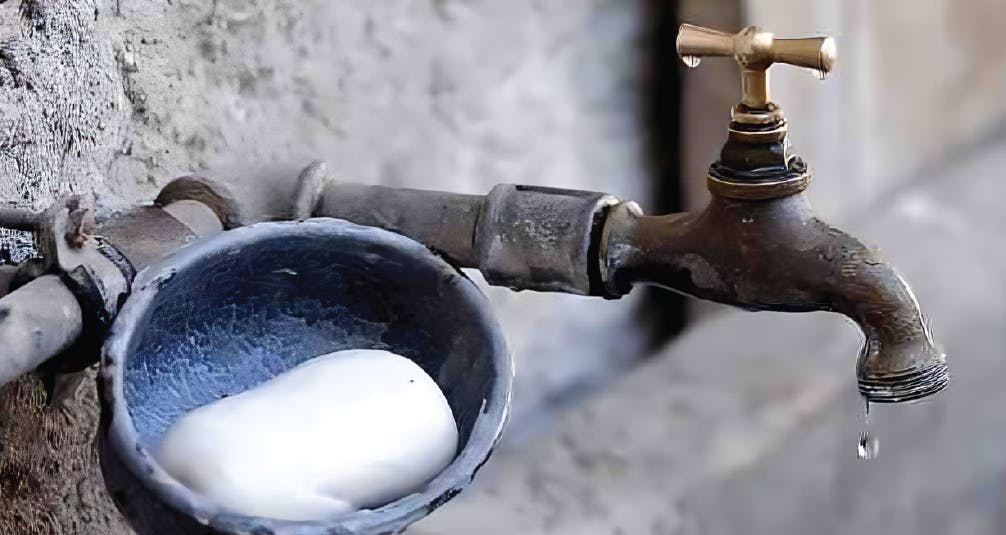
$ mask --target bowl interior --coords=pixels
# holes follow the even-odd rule
[[[420,365],[440,386],[453,411],[459,431],[459,451],[463,449],[500,373],[501,336],[482,296],[470,281],[417,243],[389,233],[332,220],[321,223],[285,223],[263,224],[230,232],[245,233],[241,239],[229,238],[223,246],[203,246],[197,261],[183,262],[172,268],[173,275],[157,280],[158,287],[135,321],[123,360],[122,391],[139,445],[152,452],[169,426],[183,413],[220,398],[242,392],[313,357],[333,351],[356,348],[384,349],[403,355]]]

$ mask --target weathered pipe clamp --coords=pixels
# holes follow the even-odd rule
[[[221,231],[221,226],[205,207],[181,204],[169,207],[177,216],[156,207],[138,207],[111,214],[96,221],[93,204],[83,197],[66,197],[39,214],[13,207],[0,210],[0,227],[34,233],[39,255],[6,272],[0,296],[0,385],[39,367],[52,374],[78,370],[96,362],[99,349],[112,322],[128,294],[135,273],[163,255],[199,237]]]
[[[0,383],[39,366],[59,372],[88,362],[65,362],[65,349],[82,340],[100,340],[118,313],[104,351],[102,461],[109,487],[126,518],[141,531],[366,534],[398,531],[453,496],[490,453],[509,401],[509,361],[486,304],[457,268],[478,268],[489,283],[519,290],[554,291],[616,299],[643,283],[746,309],[794,312],[831,311],[849,316],[863,331],[866,340],[855,370],[860,392],[870,402],[904,402],[931,395],[945,388],[949,379],[944,354],[936,347],[911,289],[877,251],[817,218],[803,193],[811,181],[809,166],[790,152],[783,109],[769,99],[768,68],[782,62],[828,73],[835,63],[835,44],[828,38],[784,40],[751,26],[734,35],[684,24],[677,40],[678,55],[691,67],[703,56],[732,56],[741,67],[743,97],[733,112],[719,160],[710,166],[707,182],[713,200],[700,212],[646,217],[636,204],[601,193],[501,184],[484,196],[341,183],[319,162],[295,172],[180,177],[166,186],[153,205],[105,215],[91,225],[85,205],[71,199],[42,214],[0,209],[0,226],[35,231],[45,259],[0,272],[0,283],[14,289],[0,301]],[[322,284],[319,295],[337,305],[377,315],[390,310],[418,316],[415,300],[440,295],[471,316],[462,337],[427,316],[430,323],[355,340],[365,345],[381,341],[420,360],[445,391],[467,440],[454,463],[424,491],[377,510],[318,525],[295,526],[221,513],[166,478],[149,454],[158,432],[182,411],[265,380],[266,376],[241,373],[216,383],[194,371],[201,368],[229,370],[222,342],[237,337],[256,321],[254,314],[216,330],[211,310],[232,298],[199,278],[206,270],[225,269],[213,280],[254,302],[275,293],[287,310],[320,298],[296,297],[297,285],[281,281],[286,269],[332,283],[368,260],[344,251],[347,235],[359,240],[360,249],[386,244],[371,260],[381,264],[386,281],[401,292],[392,298],[385,287],[371,283],[356,293],[341,293]],[[275,363],[276,374],[313,351],[326,352],[347,337],[301,332],[295,335],[319,340],[318,346],[283,354]],[[273,223],[237,229],[258,221],[339,218],[342,222]],[[201,333],[202,345],[186,348],[176,329]],[[300,239],[297,251],[282,249],[276,237]],[[167,385],[185,383],[189,396],[173,395]],[[234,264],[224,269],[226,252],[234,252]],[[219,233],[229,231],[185,247],[196,238]],[[180,314],[200,320],[185,324]]]

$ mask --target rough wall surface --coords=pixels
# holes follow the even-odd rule
[[[1006,59],[1001,52],[1006,45],[1006,34],[1000,28],[1006,17],[1006,4],[992,0],[975,0],[877,3],[866,0],[851,0],[847,2],[746,0],[745,23],[759,25],[784,37],[822,34],[836,37],[840,62],[832,76],[823,82],[804,70],[784,67],[773,70],[773,97],[786,109],[794,148],[811,163],[816,180],[809,193],[816,207],[829,219],[839,223],[856,220],[868,202],[886,198],[929,172],[935,166],[948,165],[975,143],[997,137],[1006,118]]]
[[[42,207],[60,193],[91,191],[125,203],[149,200],[168,179],[193,169],[326,159],[346,180],[482,193],[500,181],[602,190],[636,199],[647,191],[638,157],[634,47],[638,17],[635,4],[611,0],[568,1],[301,1],[10,0],[0,4],[0,198]],[[114,533],[125,529],[103,494],[91,444],[96,427],[93,375],[63,403],[46,406],[41,382],[29,377],[0,391],[0,532]],[[632,301],[605,303],[569,296],[513,295],[490,289],[520,367],[515,406],[518,424],[577,384],[594,380],[638,355],[640,343],[630,320]]]

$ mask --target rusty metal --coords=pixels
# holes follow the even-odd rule
[[[137,271],[157,261],[166,254],[185,245],[198,236],[189,227],[160,208],[153,206],[144,206],[130,209],[104,221],[99,226],[99,233],[119,250]]]
[[[75,199],[73,199],[68,207],[64,224],[65,228],[62,233],[65,242],[72,248],[81,248],[93,234],[95,229],[94,208],[89,205],[84,205]]]
[[[0,372],[0,382],[43,364],[46,370],[57,373],[77,370],[92,364],[98,359],[98,349],[129,292],[136,269],[150,259],[178,246],[177,233],[163,239],[170,230],[184,229],[190,237],[193,232],[158,208],[133,210],[107,220],[99,230],[94,222],[94,210],[88,198],[68,197],[54,203],[39,216],[35,234],[42,260],[26,265],[22,273],[33,272],[37,278],[8,295],[10,315],[19,319],[18,329],[27,329],[35,339],[29,351],[18,342],[18,334],[14,331],[0,333],[1,345],[17,349],[20,357],[0,356],[0,367],[10,373]],[[61,358],[48,360],[71,346],[76,347]],[[44,299],[44,304],[25,306],[26,301]],[[36,309],[43,310],[50,320],[35,313]],[[30,320],[37,321],[37,326],[27,325]],[[137,211],[147,215],[137,218]]]
[[[940,391],[948,382],[945,356],[936,348],[909,287],[873,248],[818,219],[803,194],[791,194],[758,200],[729,198],[714,190],[713,200],[702,213],[646,217],[633,202],[618,202],[605,194],[503,185],[486,197],[346,184],[327,186],[318,213],[394,230],[442,251],[456,264],[482,269],[490,283],[513,287],[619,297],[636,284],[653,284],[697,297],[747,309],[801,312],[822,310],[843,313],[858,323],[867,340],[857,368],[860,390],[872,402],[894,402],[914,399]],[[776,159],[790,164],[776,168],[776,179],[801,168],[785,151]],[[715,166],[719,172],[743,176],[744,171],[725,166],[722,161]],[[723,148],[729,161],[733,147]],[[592,280],[604,282],[599,289]]]
[[[487,195],[474,195],[338,182],[322,162],[313,162],[298,173],[275,173],[271,184],[259,189],[236,178],[227,179],[189,176],[174,180],[157,198],[176,202],[193,199],[211,206],[226,206],[213,211],[227,224],[230,213],[251,221],[275,218],[304,219],[313,216],[333,217],[397,232],[423,243],[456,266],[479,269],[490,284],[506,286],[516,290],[554,291],[586,295],[605,295],[596,259],[604,211],[619,200],[604,193],[520,185],[498,185]],[[268,195],[264,192],[280,192],[286,194]]]
[[[618,298],[637,284],[653,284],[700,298],[748,309],[799,312],[825,310],[846,314],[860,325],[867,340],[857,368],[860,391],[872,402],[894,402],[914,399],[940,391],[948,382],[945,356],[936,348],[909,287],[875,250],[817,218],[801,191],[810,177],[805,163],[789,153],[784,133],[761,136],[734,136],[725,143],[720,160],[711,165],[710,176],[728,177],[732,187],[773,195],[742,195],[712,187],[713,199],[702,213],[647,217],[633,204],[599,193],[506,185],[497,186],[487,197],[329,182],[323,188],[314,213],[393,230],[424,243],[457,265],[481,269],[489,282],[518,289],[557,291]],[[799,180],[799,189],[786,191],[777,185]],[[769,124],[767,131],[786,132],[777,124]],[[731,128],[741,130],[752,126],[731,124]]]
[[[95,225],[92,206],[85,198],[69,197],[56,202],[44,212],[0,211],[0,226],[19,225],[23,231],[29,227],[18,222],[30,221],[42,258],[21,265],[17,270],[7,269],[3,275],[3,293],[11,286],[16,289],[0,298],[0,385],[21,374],[43,365],[48,372],[56,373],[77,370],[94,363],[98,356],[97,349],[127,295],[135,272],[200,235],[219,232],[221,225],[209,207],[190,201],[173,202],[164,208],[143,207],[112,215],[99,225]]]
[[[768,310],[792,312],[833,311],[847,315],[861,327],[867,341],[857,368],[861,392],[872,402],[905,401],[937,392],[947,384],[945,356],[936,348],[909,287],[891,266],[883,261],[876,250],[818,219],[803,195],[794,195],[766,201],[740,201],[715,196],[702,213],[644,217],[629,207],[619,207],[609,216],[601,249],[609,292],[617,296],[626,293],[635,283],[653,284],[693,296],[750,310]]]
[[[485,196],[362,185],[329,181],[322,190],[313,215],[340,218],[359,224],[378,227],[411,237],[438,252],[455,265],[479,269],[489,284],[504,286],[517,290],[554,291],[586,295],[600,295],[604,293],[594,259],[605,208],[616,203],[617,199],[607,194],[563,189],[503,184],[495,187]]]
[[[457,266],[466,267],[479,267],[479,259],[474,248],[475,232],[485,200],[484,196],[363,185],[330,181],[323,188],[312,215],[339,218],[363,225],[378,227],[411,237],[435,250]]]
[[[91,205],[78,198],[71,198],[55,204],[47,213],[51,216],[46,224],[46,232],[40,233],[38,240],[45,258],[54,264],[52,270],[59,274],[62,282],[74,296],[82,311],[81,338],[77,340],[75,349],[49,366],[54,371],[78,371],[96,362],[97,351],[121,304],[129,294],[131,281],[136,272],[128,263],[117,261],[122,257],[116,248],[95,235],[93,212]]]
[[[478,267],[490,284],[504,286],[517,290],[556,291],[584,295],[602,295],[603,291],[598,266],[592,259],[596,258],[601,226],[607,208],[619,202],[615,197],[601,193],[553,188],[504,184],[494,187],[487,197],[476,228],[475,243]]]
[[[154,206],[162,208],[180,201],[197,201],[211,210],[217,217],[225,229],[235,228],[243,224],[238,204],[226,185],[212,179],[197,175],[190,175],[174,179],[161,190],[154,202]]]
[[[807,165],[789,151],[786,122],[780,108],[768,101],[767,79],[760,79],[765,88],[750,91],[753,77],[746,77],[745,98],[735,109],[719,159],[710,166],[707,185],[714,197],[702,212],[645,217],[633,203],[624,203],[609,211],[600,246],[602,273],[609,292],[620,296],[639,283],[657,285],[692,296],[750,310],[768,310],[792,312],[831,311],[847,315],[860,326],[867,340],[857,365],[858,389],[870,402],[907,402],[942,390],[949,380],[944,355],[935,345],[910,288],[877,251],[819,219],[802,193],[811,178]],[[744,71],[765,70],[775,61],[817,69],[826,74],[835,62],[834,44],[828,38],[782,41],[750,27],[735,35],[684,25],[679,35],[678,50],[687,63],[692,56],[733,55]]]

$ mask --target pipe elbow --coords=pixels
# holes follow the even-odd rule
[[[859,241],[846,235],[846,239],[859,247],[849,247],[843,256],[833,283],[835,309],[854,320],[862,330],[865,340],[857,365],[858,388],[861,394],[870,402],[899,402],[916,400],[936,393],[947,387],[949,376],[945,354],[937,347],[915,296],[910,287],[891,265],[880,259],[876,252],[863,246]]]
[[[749,310],[768,310],[790,312],[829,311],[845,314],[859,325],[866,340],[856,368],[859,390],[870,402],[897,402],[913,400],[936,393],[947,385],[948,375],[944,354],[936,347],[911,288],[894,269],[880,258],[877,252],[850,235],[819,220],[802,194],[765,201],[739,201],[715,197],[702,213],[651,217],[643,216],[636,207],[624,204],[612,210],[604,231],[602,246],[603,274],[609,293],[626,294],[634,283],[654,284],[685,294]]]

